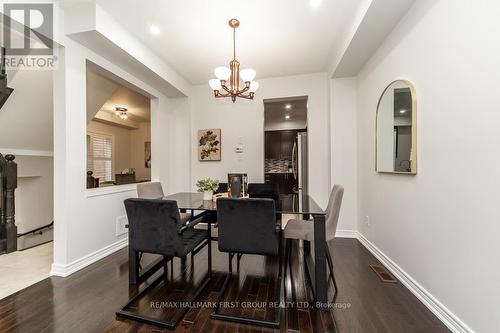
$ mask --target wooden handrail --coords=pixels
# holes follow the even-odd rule
[[[15,190],[17,187],[17,164],[14,162],[15,156],[10,154],[5,156],[5,157],[0,153],[0,253],[6,252],[7,253],[17,251],[17,227],[15,224]]]

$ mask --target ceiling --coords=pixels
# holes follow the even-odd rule
[[[307,97],[297,97],[288,99],[284,98],[280,99],[264,100],[264,106],[265,130],[294,129],[303,129],[307,127]],[[289,116],[287,120],[286,116]]]
[[[133,124],[143,122],[150,122],[150,99],[147,97],[129,88],[124,86],[103,73],[93,66],[87,66],[87,122],[100,117],[101,111],[110,114],[105,118],[109,120],[108,123],[116,122],[117,125],[123,125],[127,122]],[[123,122],[115,113],[115,107],[126,108],[129,118]]]
[[[230,1],[210,0],[151,0],[145,1],[123,0],[95,0],[103,9],[111,15],[126,29],[135,36],[192,84],[201,84],[213,77],[213,69],[218,66],[227,66],[232,56],[232,32],[227,23],[229,19],[236,17],[242,22],[237,32],[237,57],[243,68],[250,67],[256,69],[258,78],[318,72],[326,70],[335,47],[340,47],[342,36],[363,0],[234,0]],[[154,36],[150,31],[150,25],[158,26],[160,33]],[[317,7],[312,6],[310,2],[321,2]]]
[[[100,110],[115,113],[115,107],[123,107],[127,109],[127,113],[130,120],[138,122],[150,122],[150,99],[126,87],[119,85],[115,91],[110,97],[104,104]]]

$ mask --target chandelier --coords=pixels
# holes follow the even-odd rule
[[[237,97],[248,99],[253,99],[256,91],[259,86],[258,82],[253,81],[256,75],[256,71],[250,68],[239,70],[240,64],[236,59],[236,37],[235,39],[236,29],[241,24],[238,20],[233,18],[229,21],[229,25],[233,30],[233,58],[230,62],[230,67],[217,67],[214,71],[216,78],[209,80],[209,84],[214,92],[214,97],[219,98],[230,97],[234,103]],[[240,84],[242,80],[244,84]]]
[[[128,112],[127,108],[119,107],[115,107],[115,113],[120,119],[124,120],[128,119],[127,110]]]

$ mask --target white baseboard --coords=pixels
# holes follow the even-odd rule
[[[128,245],[128,238],[124,238],[112,244],[94,252],[90,254],[65,265],[57,264],[52,264],[50,275],[62,277],[66,277],[88,266],[125,247]]]
[[[337,229],[335,235],[336,238],[357,238],[357,231],[355,230],[347,230]]]
[[[407,288],[435,315],[453,332],[460,333],[473,333],[474,331],[462,321],[444,305],[401,268],[392,260],[365,237],[365,236],[358,232],[356,232],[358,240]]]

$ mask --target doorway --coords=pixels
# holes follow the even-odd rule
[[[272,183],[277,185],[280,195],[289,195],[301,192],[307,193],[308,183],[308,179],[307,175],[308,171],[307,128],[307,96],[294,97],[271,99],[264,100],[264,178],[266,183]]]

